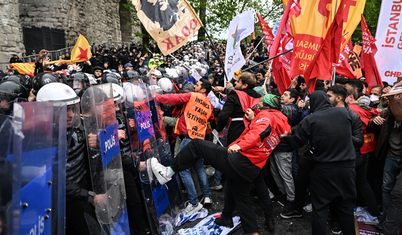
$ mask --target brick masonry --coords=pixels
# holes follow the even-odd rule
[[[65,31],[66,44],[74,45],[80,33],[87,38],[90,44],[95,43],[100,43],[108,41],[139,41],[140,39],[133,34],[141,29],[128,25],[130,18],[123,5],[131,0],[0,0],[0,62],[7,62],[13,53],[18,54],[21,58],[21,53],[25,51],[23,40],[22,27],[47,27],[55,29],[61,29]]]

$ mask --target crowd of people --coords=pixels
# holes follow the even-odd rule
[[[331,215],[331,229],[334,234],[355,234],[354,210],[355,206],[365,206],[378,223],[376,227],[384,234],[396,235],[402,220],[402,92],[390,96],[391,85],[385,83],[369,88],[364,78],[350,79],[337,75],[333,85],[328,81],[318,80],[312,93],[308,92],[308,84],[302,75],[293,78],[291,85],[283,94],[279,93],[271,72],[266,46],[257,39],[250,43],[242,43],[241,48],[247,62],[240,71],[236,71],[232,80],[225,83],[224,67],[226,43],[191,42],[170,55],[164,57],[155,46],[146,48],[139,44],[92,48],[93,54],[90,60],[81,63],[51,64],[45,49],[39,52],[35,65],[35,77],[30,77],[11,70],[0,73],[0,110],[3,115],[12,115],[12,103],[17,98],[31,101],[62,101],[58,97],[46,98],[43,89],[50,86],[57,90],[56,84],[61,83],[74,89],[73,99],[78,100],[89,87],[107,83],[123,87],[128,83],[135,85],[141,83],[156,86],[160,92],[154,99],[161,104],[168,138],[174,158],[170,166],[164,166],[155,158],[150,158],[137,166],[133,163],[128,132],[132,127],[128,118],[116,113],[119,133],[127,195],[128,215],[132,234],[146,234],[148,225],[146,211],[142,210],[141,187],[138,181],[139,172],[147,168],[149,177],[155,177],[161,185],[167,184],[178,171],[187,194],[188,203],[184,209],[185,214],[195,213],[214,203],[211,198],[211,190],[225,190],[225,204],[221,218],[215,220],[217,225],[233,227],[232,217],[235,209],[239,212],[244,234],[258,234],[259,230],[250,198],[252,187],[264,212],[266,228],[273,233],[275,226],[271,197],[285,197],[287,202],[280,215],[284,219],[302,217],[307,195],[312,198],[312,234],[326,234],[328,211]],[[66,234],[89,234],[84,213],[96,218],[94,208],[101,197],[91,191],[91,183],[88,178],[86,145],[91,143],[75,138],[67,146]],[[209,184],[204,164],[211,165],[216,169],[213,182]],[[70,122],[68,131],[75,136],[85,135],[80,127],[73,127]],[[204,198],[200,201],[195,185],[199,184]],[[220,145],[213,143],[214,133],[218,133]],[[19,62],[18,56],[14,55],[9,62]],[[64,54],[58,59],[69,59],[69,54]]]

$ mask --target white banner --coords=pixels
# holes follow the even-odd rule
[[[236,226],[240,224],[240,217],[238,216],[232,217],[234,226],[233,228],[229,228],[217,225],[215,222],[215,219],[220,217],[221,216],[221,212],[220,212],[209,216],[205,218],[192,228],[179,229],[178,234],[181,235],[205,235],[214,234],[225,235],[232,231]]]
[[[225,68],[226,73],[227,77],[227,80],[225,79],[224,85],[226,85],[226,81],[231,81],[232,77],[234,76],[234,72],[242,68],[245,63],[245,60],[242,54],[240,46],[240,41],[249,35],[254,31],[254,13],[251,11],[247,11],[236,16],[230,23],[227,43],[226,47]]]
[[[402,0],[388,0],[386,1],[382,1],[382,4],[377,27],[376,36],[376,44],[378,51],[375,56],[376,61],[382,80],[388,82],[392,86],[399,76],[402,76],[402,39],[401,35],[402,31],[402,15],[400,15],[402,8]]]

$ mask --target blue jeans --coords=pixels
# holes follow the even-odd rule
[[[190,168],[180,172],[179,173],[182,179],[184,185],[188,193],[189,202],[193,205],[199,204],[198,203],[198,196],[196,191],[195,188],[193,180],[191,176],[191,172]],[[203,164],[203,159],[198,159],[195,164],[194,167],[197,173],[204,197],[210,197],[210,192],[208,180]],[[188,138],[184,138],[179,148],[179,153],[183,147],[189,143],[192,139]]]
[[[391,199],[391,193],[395,185],[397,178],[398,175],[402,169],[402,158],[398,158],[388,154],[385,161],[383,177],[382,197],[383,203],[383,214],[387,214],[388,209]]]

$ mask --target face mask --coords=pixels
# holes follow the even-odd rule
[[[370,100],[373,102],[379,102],[379,96],[373,94],[370,96]]]

